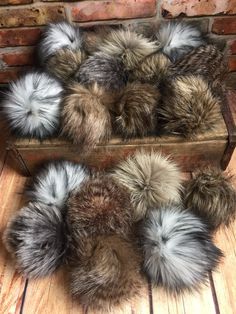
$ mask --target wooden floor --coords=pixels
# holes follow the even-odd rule
[[[216,242],[220,248],[224,251],[226,257],[215,274],[209,274],[209,285],[203,288],[200,293],[192,295],[186,295],[175,298],[169,296],[164,292],[159,289],[153,289],[147,284],[144,290],[143,297],[138,300],[135,304],[131,304],[120,310],[119,313],[135,313],[144,314],[149,313],[159,314],[174,313],[185,314],[211,314],[215,313],[228,314],[236,314],[236,223],[227,229],[219,231],[216,237]],[[15,313],[34,314],[73,314],[92,313],[76,304],[72,301],[67,293],[67,284],[65,276],[61,269],[51,277],[39,280],[27,280],[16,272],[9,256],[0,242],[0,314],[11,314]],[[9,217],[25,203],[21,193],[27,178],[19,175],[12,166],[12,162],[6,152],[2,151],[0,156],[2,161],[0,164],[0,198],[1,202],[0,215],[0,228],[1,236]],[[236,154],[235,152],[229,167],[236,175]]]

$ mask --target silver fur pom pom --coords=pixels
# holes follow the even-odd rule
[[[208,272],[214,270],[217,266],[220,260],[223,255],[221,251],[213,244],[211,236],[205,224],[190,212],[184,211],[177,207],[166,207],[158,209],[154,209],[148,213],[147,217],[143,221],[142,229],[144,260],[144,270],[154,284],[159,284],[166,288],[168,291],[178,293],[185,290],[191,290],[198,289],[201,284],[207,281]]]
[[[78,189],[84,180],[88,178],[89,174],[88,170],[83,166],[79,164],[73,162],[67,161],[59,161],[55,162],[51,162],[44,166],[33,179],[33,183],[26,191],[27,195],[31,201],[41,202],[49,206],[56,206],[59,208],[63,208],[70,194],[74,189]]]
[[[66,242],[64,225],[62,213],[57,207],[44,205],[39,203],[29,203],[27,206],[22,208],[8,224],[4,234],[4,242],[9,252],[15,257],[17,267],[26,277],[40,277],[52,274],[58,267],[62,264],[67,245]]]
[[[73,50],[81,49],[82,44],[82,38],[81,33],[78,27],[75,27],[69,23],[65,21],[62,22],[49,24],[45,32],[42,40],[39,47],[39,56],[43,64],[46,61],[48,57],[52,55],[60,49],[65,48],[69,48]]]
[[[61,98],[63,90],[59,82],[47,74],[45,73],[32,72],[27,74],[10,85],[10,90],[3,104],[3,111],[5,114],[9,124],[10,129],[18,136],[25,137],[43,139],[54,135],[58,130],[59,125],[60,107]]]
[[[160,42],[162,51],[165,54],[174,62],[179,59],[184,55],[191,51],[194,48],[204,44],[204,41],[201,34],[200,30],[192,25],[182,22],[170,22],[161,24],[160,28],[156,34],[156,39]]]

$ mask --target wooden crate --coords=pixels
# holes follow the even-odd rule
[[[227,167],[236,144],[236,93],[230,91],[227,96],[228,101],[225,102],[222,112],[222,119],[215,130],[198,136],[192,141],[176,136],[150,137],[139,139],[134,139],[127,141],[123,141],[119,138],[114,138],[105,144],[97,145],[89,157],[81,157],[79,153],[72,144],[67,141],[60,139],[53,139],[40,142],[36,140],[20,140],[11,138],[6,145],[10,153],[17,161],[18,168],[22,171],[24,175],[29,175],[34,171],[35,167],[44,161],[48,160],[65,159],[83,162],[88,165],[103,169],[111,167],[126,156],[132,154],[135,150],[140,149],[160,151],[166,154],[170,154],[180,165],[184,171],[193,171],[196,167],[210,165],[208,164],[219,166],[223,169]]]

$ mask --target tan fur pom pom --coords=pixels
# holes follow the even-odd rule
[[[144,84],[137,82],[127,84],[127,85],[123,91],[123,94],[117,103],[114,104],[114,129],[115,133],[121,134],[124,138],[128,138],[134,136],[144,136],[154,131],[156,126],[156,108],[158,104],[160,98],[160,94],[157,88],[149,84]]]
[[[160,206],[170,202],[179,202],[181,198],[180,192],[181,190],[181,172],[177,165],[167,157],[160,154],[161,153],[147,152],[136,152],[135,155],[120,163],[113,171],[113,178],[125,186],[131,192],[131,201],[134,208],[134,216],[137,221],[143,218],[149,208]]]
[[[169,81],[166,81],[163,91],[162,106],[157,108],[159,120],[164,124],[163,126],[163,130],[168,133],[173,134],[178,134],[187,137],[192,138],[197,135],[214,129],[221,118],[220,100],[216,97],[214,97],[208,85],[200,76],[187,75],[185,76],[179,76]]]
[[[99,311],[99,313],[114,313],[115,307],[122,307],[126,302],[130,302],[141,295],[142,289],[145,283],[143,278],[140,273],[141,257],[135,248],[132,242],[124,240],[114,235],[105,237],[101,236],[94,238],[87,238],[83,239],[77,249],[72,252],[69,266],[70,270],[71,292],[74,297],[78,297],[80,304],[87,306],[89,309]]]
[[[84,52],[80,50],[74,51],[70,49],[65,48],[65,49],[58,50],[54,55],[49,58],[46,64],[47,71],[49,72],[59,79],[65,83],[68,83],[71,79],[72,81],[74,80],[74,76],[77,72],[83,60],[85,60],[86,56]]]
[[[94,146],[102,141],[108,140],[111,134],[112,127],[111,126],[111,120],[109,111],[104,103],[107,101],[106,96],[102,88],[97,86],[96,84],[88,88],[85,87],[75,82],[69,89],[67,96],[64,98],[62,106],[63,107],[61,115],[62,119],[62,134],[69,138],[74,144],[78,145],[83,152],[88,152],[93,149]],[[110,99],[109,95],[107,99]]]
[[[132,80],[138,80],[142,82],[146,82],[151,83],[158,85],[162,79],[166,77],[169,73],[169,66],[172,64],[168,57],[161,53],[156,53],[151,55],[150,55],[143,59],[143,61],[137,66],[132,74]]]
[[[217,229],[221,225],[228,225],[236,216],[236,192],[233,186],[232,181],[232,177],[228,174],[221,171],[215,168],[211,168],[202,170],[195,173],[193,179],[186,183],[186,188],[184,194],[184,200],[186,207],[191,208],[194,212],[205,220],[213,230]]]
[[[156,43],[149,40],[145,38],[141,35],[129,30],[117,30],[111,31],[104,41],[104,42],[100,47],[100,51],[112,56],[121,58],[127,70],[133,70],[140,62],[143,58],[151,54],[156,51],[157,51],[158,47]]]

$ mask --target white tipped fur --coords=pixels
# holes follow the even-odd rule
[[[129,30],[125,30],[115,30],[110,32],[110,33],[104,41],[104,43],[99,48],[99,50],[105,53],[114,57],[120,57],[123,61],[127,69],[132,69],[139,64],[142,59],[148,55],[152,54],[153,52],[157,51],[158,47],[157,42],[152,42],[141,35],[136,33]]]
[[[192,25],[182,22],[169,22],[161,24],[160,28],[156,35],[157,39],[160,43],[162,48],[162,52],[166,54],[173,62],[177,60],[190,51],[194,48],[204,44],[204,41],[201,34],[200,30]]]
[[[69,23],[65,21],[49,25],[44,34],[44,36],[40,44],[40,53],[39,57],[43,63],[48,57],[56,52],[60,49],[65,48],[69,48],[73,50],[80,49],[82,45],[82,39],[80,31],[78,27],[75,27]]]
[[[31,201],[41,202],[47,205],[54,205],[63,208],[71,191],[79,188],[82,183],[89,175],[89,173],[87,169],[79,164],[67,161],[49,162],[33,179],[33,184],[27,189],[26,193]]]
[[[170,160],[168,156],[165,156],[159,153],[138,151],[126,160],[121,162],[113,171],[113,177],[130,190],[131,199],[134,209],[134,215],[136,220],[139,220],[143,218],[150,207],[160,206],[170,202],[174,202],[178,203],[181,199],[180,192],[182,188],[181,182],[182,182],[180,170],[176,163]]]
[[[59,127],[60,105],[62,93],[63,89],[59,82],[47,74],[45,73],[32,72],[27,74],[10,85],[10,89],[6,99],[3,104],[3,110],[9,123],[10,128],[12,132],[16,133],[17,136],[28,137],[32,138],[35,137],[41,139],[51,136],[57,132]]]
[[[208,272],[214,270],[218,264],[223,253],[213,244],[212,239],[205,224],[198,218],[189,212],[177,207],[166,207],[158,209],[152,209],[144,220],[141,228],[142,232],[144,256],[144,269],[154,284],[159,284],[165,287],[169,292],[179,292],[183,290],[187,290],[198,289],[201,284],[206,282],[208,277]]]

